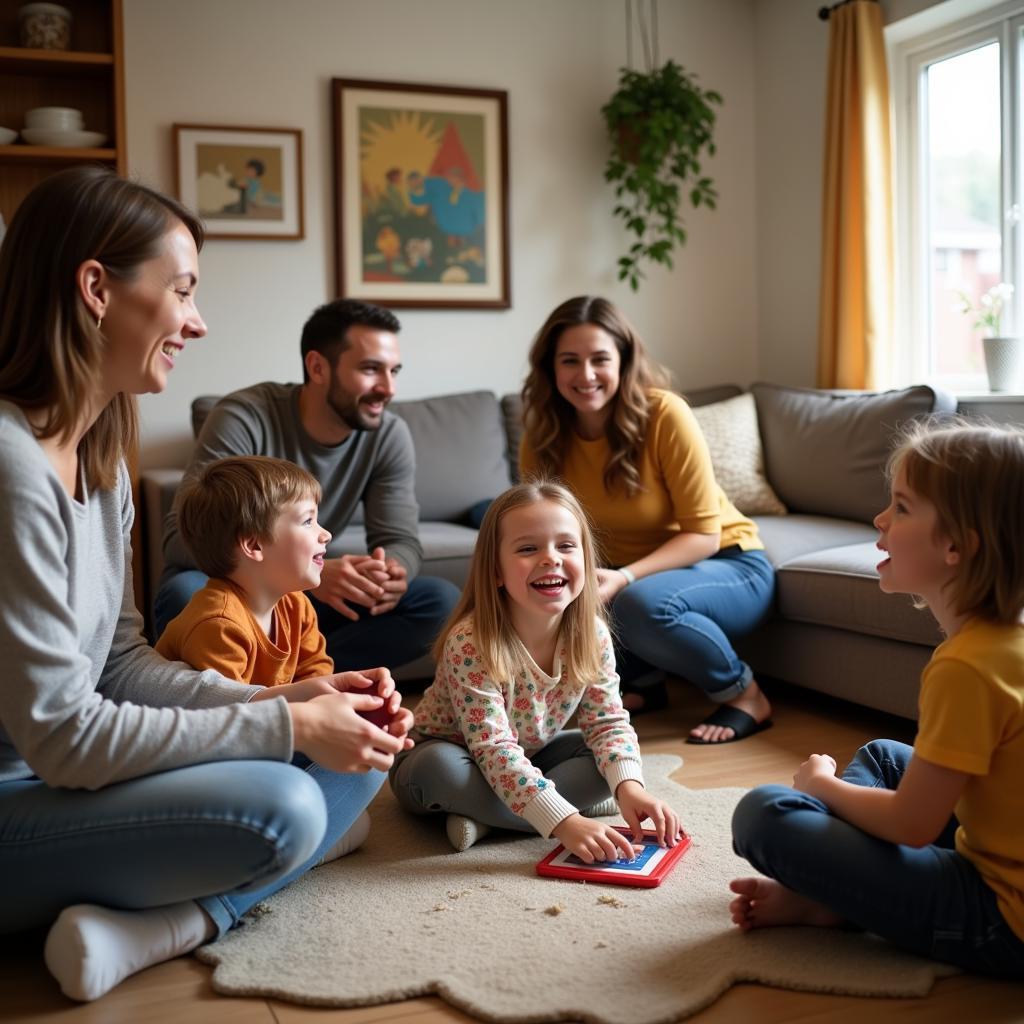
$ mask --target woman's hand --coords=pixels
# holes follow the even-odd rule
[[[596,571],[599,595],[603,603],[609,604],[620,591],[625,588],[628,582],[623,574],[616,569],[598,568]]]
[[[592,819],[585,818],[577,812],[570,815],[561,822],[551,833],[571,852],[588,864],[598,861],[614,861],[620,858],[635,860],[636,852],[633,846],[623,834],[611,826]]]
[[[394,735],[379,728],[360,716],[359,712],[371,711],[381,706],[382,698],[362,693],[344,693],[336,691],[289,704],[293,724],[294,747],[321,766],[337,772],[364,773],[372,768],[387,772],[393,764],[395,755],[413,744],[405,734]],[[271,695],[283,687],[270,688]]]
[[[834,779],[837,769],[837,762],[829,755],[812,754],[798,769],[793,778],[793,787],[798,790],[820,799],[818,782],[827,779]]]
[[[681,836],[681,824],[678,814],[665,802],[650,795],[638,781],[626,780],[617,787],[615,797],[626,823],[631,828],[636,843],[642,843],[643,837],[642,822],[649,818],[652,822],[657,835],[659,846],[674,846]]]

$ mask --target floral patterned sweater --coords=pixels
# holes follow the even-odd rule
[[[578,726],[613,794],[620,782],[630,779],[643,783],[639,743],[619,696],[611,638],[605,624],[597,620],[596,631],[601,650],[601,674],[590,684],[569,679],[563,664],[564,650],[558,650],[550,677],[529,658],[528,667],[512,680],[501,681],[489,677],[474,646],[472,617],[465,618],[449,633],[435,679],[425,692],[415,712],[416,729],[422,734],[464,745],[498,796],[545,837],[576,808],[556,792],[556,787],[528,759],[561,731],[578,707]]]

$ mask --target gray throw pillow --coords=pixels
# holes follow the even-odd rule
[[[766,475],[777,495],[792,512],[826,515],[869,522],[888,504],[888,487],[883,471],[900,425],[912,418],[956,411],[955,397],[924,385],[883,392],[839,392],[756,384],[752,386],[764,450]]]

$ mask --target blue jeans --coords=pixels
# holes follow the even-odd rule
[[[415,747],[398,755],[389,775],[391,787],[401,807],[415,814],[457,813],[494,827],[517,831],[534,832],[533,827],[522,817],[516,814],[498,797],[466,748],[450,741],[417,735]],[[561,795],[580,809],[586,809],[610,797],[609,787],[597,769],[593,754],[584,742],[580,730],[563,731],[530,757],[531,763],[553,782]]]
[[[743,551],[734,545],[692,566],[656,573],[636,581],[621,590],[612,603],[611,612],[623,655],[620,673],[625,683],[652,667],[685,677],[701,689],[713,701],[726,702],[742,694],[753,678],[751,669],[734,652],[732,641],[760,625],[770,612],[774,594],[774,571],[763,551]]]
[[[86,902],[119,909],[141,909],[193,899],[211,916],[220,935],[233,926],[248,909],[308,870],[351,826],[383,784],[384,773],[344,774],[328,771],[298,755],[293,765],[267,761],[227,761],[193,766],[160,773],[90,791],[51,788],[37,779],[0,783],[0,933],[49,925],[66,906]]]
[[[439,578],[421,576],[410,580],[408,589],[394,609],[383,616],[370,616],[366,608],[350,605],[361,617],[356,621],[347,619],[331,607],[309,596],[317,613],[320,629],[327,641],[327,653],[334,660],[337,671],[386,665],[396,667],[412,661],[427,653],[457,602],[460,594],[459,589],[449,581]],[[155,638],[159,638],[169,621],[181,612],[193,594],[207,582],[207,576],[195,569],[174,573],[165,573],[154,602],[154,622]]]
[[[954,817],[934,844],[919,849],[878,839],[833,815],[821,801],[786,786],[762,786],[743,796],[735,811],[732,824],[735,853],[749,860],[757,870],[799,894],[824,905],[849,922],[914,953],[984,974],[1024,981],[1024,941],[1017,937],[1000,913],[995,895],[971,863],[953,848],[957,823]],[[895,790],[911,759],[912,748],[896,741],[875,740],[860,749],[842,775],[843,780],[859,785]]]

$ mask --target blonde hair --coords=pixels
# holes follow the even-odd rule
[[[579,296],[564,302],[552,312],[534,340],[529,355],[530,370],[522,391],[524,429],[527,442],[536,455],[540,469],[547,477],[560,475],[574,433],[575,409],[560,394],[555,383],[555,354],[558,341],[567,328],[588,324],[601,328],[613,339],[620,357],[620,380],[606,428],[610,454],[603,476],[604,486],[610,493],[620,486],[629,497],[635,495],[641,488],[638,468],[649,418],[649,393],[652,388],[671,386],[668,372],[650,359],[638,334],[618,308],[606,299],[594,296]]]
[[[238,545],[243,540],[251,538],[264,543],[272,540],[276,523],[285,504],[310,499],[319,504],[322,489],[315,477],[304,469],[286,460],[264,456],[236,456],[216,460],[206,465],[195,478],[181,488],[178,522],[182,538],[200,570],[211,577],[225,578],[236,568],[238,561]]]
[[[82,165],[51,175],[34,188],[18,206],[0,250],[0,396],[27,411],[46,413],[35,434],[41,439],[57,437],[66,442],[72,437],[91,398],[102,381],[107,342],[82,298],[76,283],[77,270],[85,260],[96,259],[113,279],[133,281],[142,264],[160,255],[164,238],[180,221],[189,231],[200,249],[204,234],[200,221],[177,201],[95,165]],[[78,454],[87,485],[92,489],[114,488],[120,461],[133,456],[139,439],[136,396],[122,393],[111,399],[79,444]]]
[[[960,557],[959,568],[949,584],[953,608],[958,615],[973,615],[1004,624],[1019,622],[1024,605],[1024,533],[1021,528],[1021,511],[1024,507],[1024,429],[957,419],[913,423],[902,432],[899,446],[890,457],[886,471],[892,480],[901,469],[910,488],[935,506],[939,531],[951,540]]]
[[[434,645],[433,657],[439,664],[443,659],[446,640],[460,620],[468,616],[473,618],[474,641],[487,672],[498,681],[509,681],[527,668],[527,652],[512,626],[507,594],[498,584],[501,526],[505,515],[514,509],[546,501],[554,502],[570,512],[579,525],[584,566],[584,588],[562,615],[561,633],[565,647],[568,678],[573,681],[593,679],[600,673],[601,661],[595,630],[596,620],[604,617],[596,580],[596,554],[591,528],[583,508],[569,489],[551,481],[539,479],[515,485],[492,501],[480,527],[468,579],[460,600]]]

